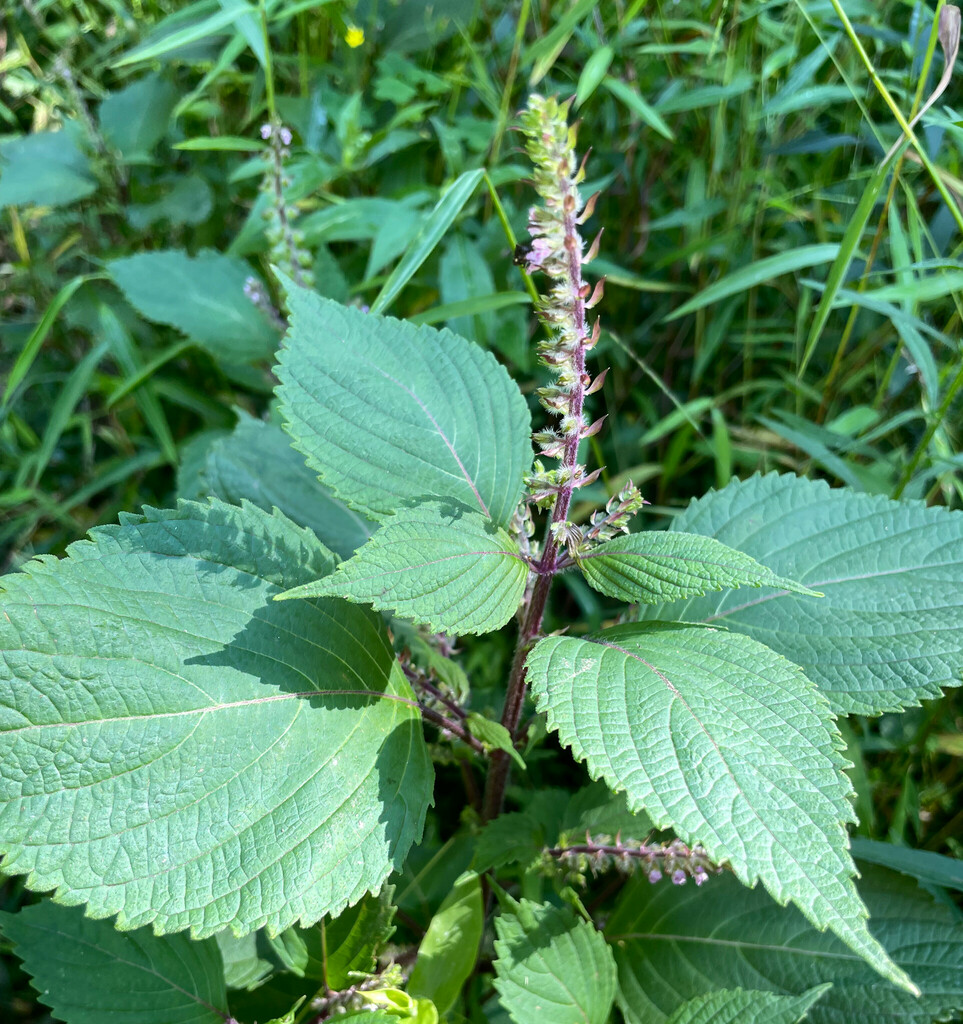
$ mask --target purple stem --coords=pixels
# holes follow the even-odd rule
[[[548,596],[554,577],[559,568],[559,548],[549,526],[542,556],[535,569],[538,575],[528,607],[523,618],[510,672],[507,694],[501,722],[515,740],[526,693],[526,657],[540,633]],[[577,213],[573,185],[567,182],[563,195],[563,210],[567,197],[572,196],[572,209],[564,213],[565,245],[572,312],[576,335],[580,339],[573,356],[575,382],[571,392],[570,416],[580,425],[585,395],[585,302],[582,296],[583,287],[581,242],[577,232]],[[486,783],[482,817],[485,822],[500,814],[511,767],[511,758],[504,750],[494,750]],[[566,439],[562,468],[569,470],[569,481],[557,492],[551,519],[551,525],[566,521],[574,489],[574,474],[578,461],[580,430],[576,431]]]

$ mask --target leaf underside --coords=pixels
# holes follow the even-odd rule
[[[832,983],[832,988],[810,1009],[806,1024],[877,1024],[884,1020],[915,1024],[952,1019],[963,1011],[963,927],[949,908],[938,904],[912,881],[882,868],[861,865],[859,890],[871,912],[870,925],[875,936],[904,970],[911,972],[923,995],[918,998],[885,982],[831,933],[816,931],[794,909],[778,907],[761,889],[745,890],[731,876],[721,875],[698,889],[693,886],[650,885],[639,875],[628,883],[606,928],[606,937],[614,945],[619,974],[618,1001],[628,1024],[663,1024],[680,1005],[699,994],[733,986],[797,996],[821,984]]]
[[[589,921],[577,920],[571,909],[538,904],[523,898],[512,913],[504,910],[495,920],[495,984],[501,1003],[517,1024],[604,1024],[608,1020],[615,994],[616,976],[613,954],[603,937]]]
[[[335,560],[308,531],[248,504],[239,508],[216,502],[122,517],[122,525],[92,530],[92,540],[73,544],[62,561],[43,556],[4,580],[3,615],[0,619],[0,761],[14,767],[0,777],[0,832],[6,872],[26,874],[29,887],[56,890],[59,901],[88,904],[93,917],[115,914],[125,929],[152,923],[159,933],[186,929],[205,937],[229,926],[236,934],[266,926],[271,932],[338,912],[380,884],[420,836],[433,777],[418,717],[381,620],[369,611],[337,601],[273,602],[276,593],[330,570]]]
[[[748,555],[708,537],[671,531],[651,531],[621,536],[599,545],[577,559],[586,579],[596,590],[627,602],[657,603],[737,587],[771,587],[815,597],[815,593],[791,580],[780,577]]]
[[[790,475],[771,474],[733,483],[696,501],[674,520],[672,529],[711,536],[754,557],[781,575],[790,577],[826,595],[818,601],[773,591],[711,595],[663,606],[640,609],[640,617],[714,623],[759,639],[800,666],[827,696],[836,713],[874,715],[903,708],[940,695],[942,687],[959,685],[963,676],[963,513],[839,489]]]
[[[779,903],[794,902],[817,927],[829,927],[887,978],[913,987],[866,929],[866,911],[854,887],[845,823],[854,820],[840,740],[826,701],[798,668],[749,637],[682,623],[654,623],[614,627],[585,639],[549,636],[538,643],[526,662],[537,707],[577,759],[584,760],[593,776],[626,793],[631,807],[644,809],[659,828],[674,828],[685,840],[702,842],[713,861],[728,861],[743,884],[761,882]]]
[[[489,353],[453,333],[362,312],[294,287],[287,293],[292,325],[278,355],[277,372],[282,413],[295,445],[333,493],[370,518],[379,519],[413,501],[453,497],[506,528],[522,494],[523,478],[531,463],[530,416],[526,402],[505,369]]]
[[[491,632],[509,620],[522,600],[529,569],[521,557],[516,542],[489,519],[458,502],[427,502],[389,517],[375,535],[332,574],[283,594],[283,599],[303,597],[337,597],[368,604],[428,626],[434,632],[445,632],[453,635]]]
[[[227,1016],[227,1002],[221,957],[215,939],[193,941],[183,935],[157,936],[148,928],[125,932],[116,931],[111,921],[87,919],[80,907],[65,907],[46,900],[22,908],[18,914],[0,914],[3,934],[13,945],[43,1002],[52,1008],[54,1016],[71,1024],[128,1024],[134,1017],[139,1024],[222,1024]]]
[[[200,499],[211,495],[238,506],[245,499],[268,511],[275,507],[295,522],[312,530],[327,548],[345,559],[365,542],[377,527],[334,497],[318,482],[317,475],[305,463],[303,456],[292,447],[290,438],[282,429],[239,412],[239,420],[232,433],[214,442],[207,452],[198,483],[198,492],[181,496]]]

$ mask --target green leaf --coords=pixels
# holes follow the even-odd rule
[[[796,1024],[831,986],[825,985],[814,988],[800,996],[782,996],[770,992],[735,989],[716,991],[695,997],[679,1007],[668,1020],[668,1024]]]
[[[410,244],[371,305],[372,313],[381,313],[386,310],[439,243],[467,202],[473,195],[484,174],[484,168],[464,172],[456,179],[441,197]]]
[[[491,632],[509,621],[522,599],[529,571],[514,540],[487,517],[456,502],[426,502],[393,515],[349,561],[342,563],[332,575],[302,585],[279,596],[281,600],[306,597],[338,597],[372,606],[428,626],[433,631],[454,635]]]
[[[92,172],[89,159],[81,148],[82,133],[76,126],[68,125],[58,132],[39,132],[26,136],[6,140],[0,144],[0,206],[23,205],[61,206],[75,202],[94,193],[98,186]]]
[[[393,933],[395,908],[392,901],[394,890],[393,886],[384,886],[377,895],[367,895],[358,904],[345,910],[333,920],[325,919],[313,928],[313,936],[323,929],[327,953],[326,972],[322,976],[331,990],[340,991],[355,983],[354,972],[373,973],[376,968],[376,958]]]
[[[229,988],[253,990],[263,983],[275,968],[272,962],[261,957],[258,952],[258,933],[253,932],[237,937],[228,929],[217,933],[214,937],[218,945],[222,957],[225,983]]]
[[[408,984],[408,990],[413,997],[431,999],[440,1014],[445,1014],[454,1004],[462,987],[474,969],[483,930],[484,912],[480,879],[477,873],[470,871],[460,876],[432,919],[419,947],[417,959]]]
[[[471,734],[485,745],[486,749],[499,749],[505,751],[515,762],[521,770],[528,770],[525,762],[513,743],[509,730],[499,722],[486,717],[478,712],[469,712],[465,724]]]
[[[510,911],[504,910],[495,920],[495,984],[502,1004],[517,1024],[607,1024],[615,995],[616,973],[612,952],[601,935],[590,922],[576,919],[571,909],[539,904],[523,899]]]
[[[377,955],[394,931],[393,920],[395,909],[392,903],[393,886],[385,886],[379,895],[368,894],[353,906],[346,909],[334,919],[326,917],[310,928],[290,928],[271,941],[273,949],[284,964],[297,975],[314,979],[323,983],[332,991],[340,991],[358,982],[355,972],[370,974],[375,971]]]
[[[80,907],[65,907],[46,900],[21,909],[17,914],[0,914],[3,935],[12,942],[43,1003],[51,1007],[56,1018],[76,1024],[163,1024],[222,1024],[227,1016],[227,1001],[220,954],[215,940],[193,941],[182,935],[157,936],[148,928],[118,932],[110,921],[87,919]]]
[[[942,687],[959,685],[963,653],[963,514],[908,501],[898,502],[788,475],[771,474],[733,483],[694,502],[673,522],[673,529],[714,537],[826,596],[816,601],[771,591],[749,597],[728,593],[640,611],[640,617],[712,622],[759,639],[800,666],[828,697],[835,713],[873,715],[903,708],[940,695]]]
[[[451,497],[490,516],[499,526],[507,527],[523,491],[523,478],[532,461],[529,408],[514,382],[491,354],[448,332],[354,310],[295,287],[287,293],[292,325],[279,354],[280,407],[295,445],[335,495],[371,518],[381,518],[413,500]]]
[[[545,827],[536,817],[526,812],[503,813],[486,823],[477,837],[471,866],[477,871],[483,872],[515,862],[526,864],[538,857],[546,844]]]
[[[225,29],[232,28],[237,21],[246,15],[256,15],[256,9],[240,0],[236,0],[228,9],[223,9],[204,18],[195,20],[183,27],[170,32],[166,26],[159,25],[143,43],[114,63],[115,68],[143,61],[152,60],[185,46],[224,33]]]
[[[854,837],[851,841],[851,849],[854,856],[863,861],[887,867],[913,878],[922,883],[963,891],[963,861],[931,852],[899,846],[889,843]]]
[[[98,115],[101,129],[108,144],[118,150],[128,160],[135,159],[146,160],[154,147],[167,132],[169,116],[178,99],[178,91],[175,86],[157,74],[150,74],[116,92],[110,93],[101,104]]]
[[[129,205],[126,212],[129,223],[138,230],[145,231],[153,224],[164,221],[172,225],[196,225],[204,222],[209,216],[213,207],[213,194],[210,187],[200,174],[184,174],[164,183],[164,190],[154,201]]]
[[[644,100],[637,91],[619,79],[610,76],[604,78],[602,83],[609,92],[646,125],[671,142],[675,141],[674,134],[657,110]]]
[[[214,442],[209,448],[192,493],[183,493],[183,497],[200,499],[210,494],[237,506],[245,499],[268,511],[275,507],[297,523],[312,529],[325,546],[345,559],[367,541],[377,526],[346,506],[319,483],[316,474],[306,466],[303,458],[291,445],[290,439],[281,428],[256,419],[239,410],[237,426],[231,434]]]
[[[663,1024],[684,1002],[700,994],[734,986],[798,996],[821,984],[832,983],[832,988],[810,1009],[806,1024],[877,1024],[885,1020],[916,1024],[949,1019],[963,1007],[963,928],[950,909],[938,904],[909,880],[879,868],[863,868],[859,889],[871,912],[871,927],[876,937],[903,969],[911,972],[923,992],[918,998],[882,980],[833,935],[812,929],[795,910],[777,907],[762,890],[741,890],[737,881],[724,873],[702,886],[649,885],[641,875],[629,881],[606,928],[606,937],[615,946],[619,977],[618,1001],[628,1024]]]
[[[248,152],[262,151],[268,148],[267,144],[260,140],[252,137],[222,135],[210,137],[196,137],[179,142],[173,145],[172,149],[186,151],[225,151]]]
[[[843,772],[842,743],[825,699],[796,666],[749,637],[681,623],[616,626],[584,639],[551,636],[539,641],[526,662],[537,708],[548,715],[548,725],[596,777],[602,777],[615,791],[626,790],[630,807],[644,809],[659,828],[673,828],[687,842],[702,842],[713,861],[727,861],[744,885],[761,882],[779,903],[794,902],[815,926],[830,929],[885,976],[912,990],[912,984],[867,932],[865,910],[856,892],[845,824],[855,819],[848,799],[853,789]]]
[[[278,343],[277,332],[243,292],[248,278],[259,280],[244,261],[214,251],[203,251],[193,258],[179,250],[145,252],[109,261],[108,270],[131,304],[147,319],[177,328],[216,357],[230,363],[248,362],[266,358],[272,354]]]
[[[746,554],[705,536],[661,531],[633,533],[607,541],[576,557],[587,581],[599,592],[629,602],[660,603],[669,600],[743,586],[772,587],[814,597],[818,594],[790,580],[781,578]]]
[[[78,275],[63,285],[51,301],[37,325],[30,334],[9,371],[0,401],[0,415],[4,412],[11,396],[30,370],[40,351],[61,310],[78,289],[88,281],[100,279],[101,275]]]
[[[577,85],[575,103],[577,108],[581,107],[594,93],[604,78],[614,58],[614,52],[612,46],[604,45],[594,50],[582,68]]]
[[[413,699],[379,617],[341,602],[274,603],[274,594],[331,569],[334,558],[308,530],[247,504],[241,509],[216,502],[123,516],[121,526],[94,529],[91,541],[72,544],[64,560],[42,557],[3,579],[3,614],[0,618],[0,684],[4,696],[0,761],[19,767],[0,778],[0,831],[5,872],[26,874],[29,887],[55,890],[64,903],[86,902],[95,916],[117,915],[122,927],[152,925],[160,933],[186,929],[205,937],[229,926],[238,934],[264,926],[273,932],[339,911],[380,885],[420,837],[433,776]]]
[[[838,255],[840,248],[838,244],[821,243],[803,246],[761,259],[738,269],[706,287],[697,295],[680,306],[663,320],[670,321],[689,314],[734,294],[740,294],[782,275],[833,261]]]
[[[869,178],[855,211],[847,217],[848,223],[837,254],[827,277],[825,289],[812,321],[802,356],[796,374],[801,379],[817,346],[837,295],[847,276],[867,223],[874,209],[883,185],[889,173],[889,161],[882,164]]]

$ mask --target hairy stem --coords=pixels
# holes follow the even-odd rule
[[[535,570],[537,576],[528,606],[522,619],[511,668],[505,704],[501,722],[515,740],[527,690],[525,661],[532,645],[539,635],[550,589],[559,566],[560,546],[552,526],[566,522],[574,490],[580,484],[578,454],[586,386],[585,359],[587,346],[585,288],[582,276],[582,242],[577,229],[578,203],[574,182],[565,176],[561,191],[564,231],[564,254],[567,294],[563,302],[571,318],[570,329],[577,340],[572,355],[574,380],[569,391],[568,417],[576,426],[566,434],[560,476],[562,483],[557,491],[541,557]],[[500,814],[511,767],[511,758],[505,751],[498,750],[493,752],[487,780],[483,808],[483,820],[488,821]]]

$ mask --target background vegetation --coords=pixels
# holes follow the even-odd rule
[[[530,393],[537,386],[530,296],[512,256],[532,195],[511,122],[529,90],[576,97],[582,151],[591,147],[588,191],[601,190],[594,220],[605,230],[591,274],[607,277],[597,366],[612,366],[596,407],[610,415],[598,454],[601,498],[632,477],[649,500],[652,525],[731,476],[786,469],[870,492],[963,507],[961,291],[961,127],[954,81],[917,126],[918,138],[885,179],[875,169],[901,132],[891,105],[908,119],[935,89],[946,67],[933,5],[855,0],[624,0],[557,2],[270,0],[260,7],[237,0],[7,0],[0,47],[0,571],[12,571],[35,553],[54,553],[122,510],[205,494],[219,440],[245,416],[272,417],[272,362],[282,318],[272,263],[311,277],[322,295],[369,304],[391,274],[398,285],[389,313],[448,326],[496,352]],[[850,721],[849,749],[863,835],[963,857],[963,702],[958,692],[902,715]],[[420,860],[431,869],[398,885],[403,923],[417,935],[464,864],[445,841],[445,786],[460,795],[465,780],[451,768]],[[40,1019],[33,995],[12,958],[0,980],[8,1019]],[[497,703],[506,665],[476,658],[468,641],[462,652],[482,702]],[[591,628],[610,618],[612,608],[573,578],[560,596]],[[11,880],[2,891],[2,910],[30,898]]]

